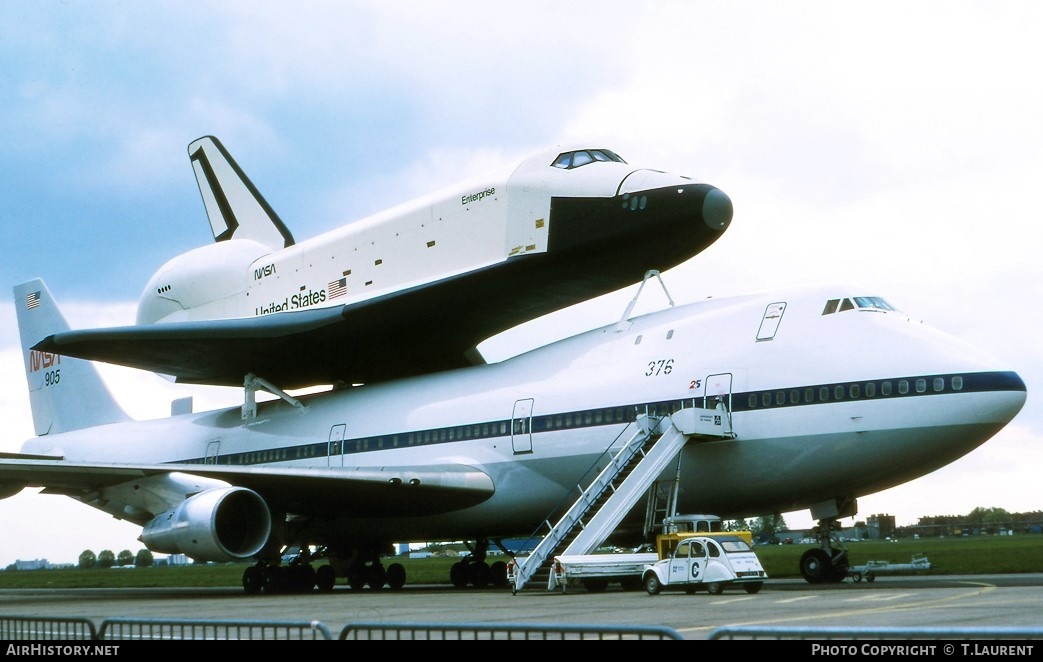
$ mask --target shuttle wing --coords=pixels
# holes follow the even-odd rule
[[[501,267],[483,274],[450,279],[349,305],[278,313],[258,317],[169,323],[64,331],[48,336],[32,347],[38,351],[110,363],[168,375],[183,383],[241,386],[247,373],[254,373],[285,389],[336,383],[369,383],[464,367],[484,362],[473,348],[489,337],[546,312],[546,302],[556,296],[545,290],[539,299],[523,292],[512,298],[492,294],[515,269]]]
[[[260,494],[267,502],[292,513],[320,516],[344,515],[349,512],[364,513],[368,516],[428,515],[446,512],[478,504],[490,497],[494,491],[492,480],[484,471],[465,465],[444,465],[415,467],[285,468],[265,466],[253,467],[193,464],[113,464],[78,462],[7,453],[0,455],[0,494],[12,494],[26,487],[42,487],[46,493],[61,494],[90,501],[100,490],[153,476],[175,472],[225,481],[231,485],[248,488]]]

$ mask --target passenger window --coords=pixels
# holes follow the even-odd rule
[[[963,385],[963,381],[961,376],[953,376],[951,381],[952,389],[956,391],[962,390]]]
[[[917,393],[924,393],[927,389],[926,380],[922,378],[916,380],[916,389]]]
[[[938,377],[933,380],[933,390],[936,392],[940,392],[944,390],[945,383],[943,378]]]
[[[874,382],[870,382],[865,384],[865,395],[870,398],[875,396],[876,392],[876,386]]]
[[[885,396],[890,396],[892,393],[892,384],[888,381],[886,381],[881,384],[881,394]]]
[[[904,395],[909,392],[909,385],[907,380],[900,380],[898,386],[898,390],[899,394]]]

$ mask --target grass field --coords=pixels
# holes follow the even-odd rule
[[[1043,571],[1043,535],[1026,534],[1015,536],[986,536],[937,538],[889,542],[872,541],[847,543],[850,565],[861,565],[871,561],[887,561],[893,563],[909,563],[914,555],[923,554],[933,565],[930,575],[1031,573]],[[113,569],[67,569],[0,572],[0,588],[46,588],[191,587],[240,587],[244,564],[209,564],[185,566]],[[756,547],[756,551],[770,578],[799,578],[798,564],[801,555],[810,546],[797,544]],[[448,584],[449,568],[457,558],[437,558],[419,559],[397,558],[384,563],[399,562],[406,567],[409,584]]]

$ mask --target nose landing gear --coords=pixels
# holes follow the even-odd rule
[[[800,575],[809,583],[839,583],[848,575],[849,567],[847,551],[837,533],[839,526],[837,519],[821,519],[814,531],[818,547],[805,551],[800,560]]]

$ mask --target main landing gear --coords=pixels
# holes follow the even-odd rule
[[[848,576],[849,565],[847,551],[837,533],[840,529],[837,519],[822,519],[814,530],[818,547],[805,551],[800,560],[800,574],[809,583],[840,583]]]
[[[333,590],[338,577],[344,577],[351,590],[358,591],[365,589],[379,590],[386,587],[396,591],[406,584],[406,570],[400,563],[393,563],[386,567],[382,564],[379,555],[360,555],[350,559],[331,555],[327,557],[329,562],[315,568],[311,562],[322,555],[314,555],[306,548],[286,564],[260,562],[245,569],[242,578],[244,591],[249,594],[264,592],[268,594],[299,593],[314,591],[328,592]]]
[[[489,543],[488,539],[479,539],[473,547],[467,543],[470,554],[453,565],[450,570],[450,580],[455,588],[464,588],[470,585],[479,588],[490,586],[500,588],[508,586],[507,577],[507,567],[505,562],[499,561],[490,564],[486,561]]]

